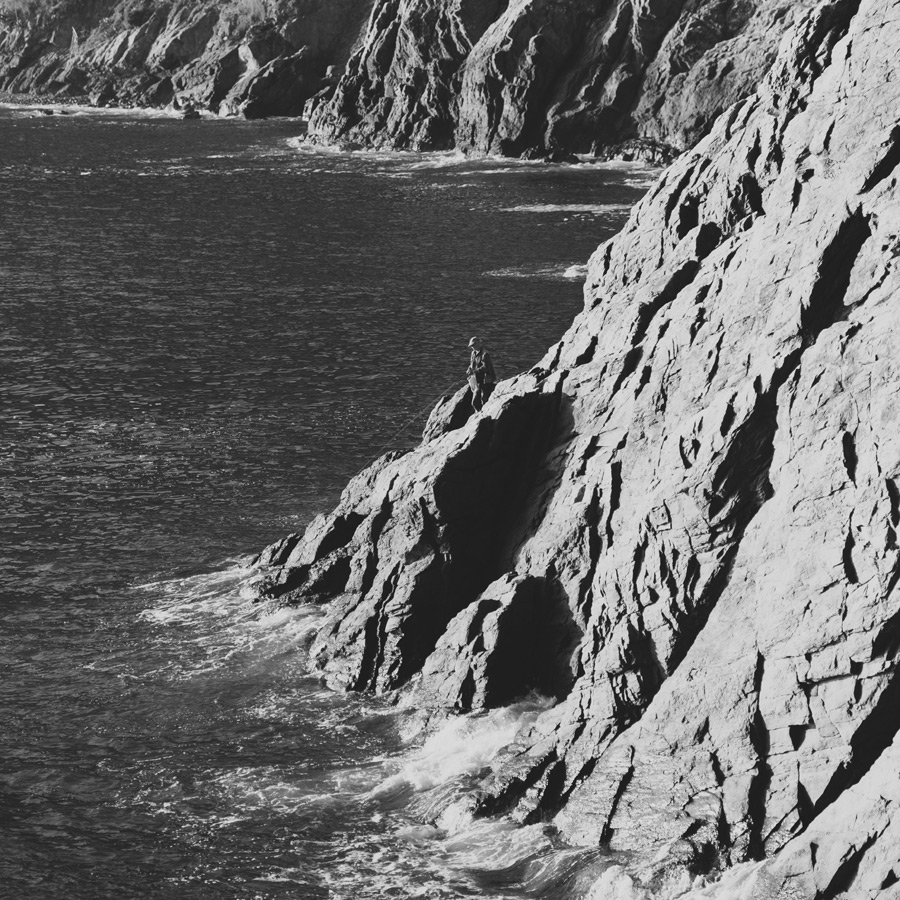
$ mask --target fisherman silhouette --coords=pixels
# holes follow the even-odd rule
[[[482,408],[494,389],[496,382],[495,370],[489,352],[485,349],[483,340],[474,335],[470,340],[468,345],[471,350],[470,363],[466,373],[472,396],[472,406],[476,411]]]

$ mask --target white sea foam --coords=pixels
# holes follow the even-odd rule
[[[308,806],[328,802],[332,792],[322,790],[312,791],[301,780],[299,771],[271,766],[267,767],[244,767],[220,774],[210,779],[205,786],[205,792],[217,798],[221,808],[234,811],[228,815],[219,817],[218,822],[223,823],[236,817],[245,817],[254,811],[261,809],[290,814]]]
[[[508,707],[492,710],[482,715],[454,717],[428,738],[419,750],[414,753],[394,778],[402,778],[419,791],[444,783],[457,776],[478,771],[483,768],[524,729],[531,726],[543,712],[552,705],[552,700],[536,696]]]
[[[586,274],[587,266],[577,263],[555,265],[506,267],[485,272],[484,275],[488,277],[534,279],[563,280],[583,280]]]
[[[253,573],[246,567],[246,561],[235,560],[219,571],[185,577],[143,583],[135,586],[136,590],[157,595],[156,605],[142,611],[141,616],[147,620],[163,624],[185,624],[196,623],[200,617],[230,615],[251,598],[251,581]]]
[[[608,203],[584,204],[550,204],[523,204],[515,206],[502,208],[501,212],[519,212],[543,214],[552,213],[586,214],[601,215],[605,214],[616,215],[630,211],[633,204],[627,203],[612,204]]]
[[[252,721],[290,723],[303,728],[313,721],[334,747],[332,765],[325,756],[206,771],[185,788],[178,780],[153,787],[143,799],[155,815],[172,817],[199,834],[228,832],[262,816],[301,821],[308,828],[328,830],[333,817],[341,820],[353,809],[366,827],[333,839],[327,852],[336,854],[319,876],[302,869],[274,866],[262,877],[272,882],[328,884],[332,897],[357,897],[364,876],[371,889],[413,897],[460,897],[474,893],[499,900],[513,893],[588,900],[646,900],[624,868],[596,850],[562,847],[542,825],[519,826],[508,820],[474,818],[470,792],[472,780],[492,764],[500,752],[537,721],[553,702],[536,696],[515,705],[481,714],[453,717],[417,745],[411,732],[418,722],[409,709],[386,710],[345,701],[308,679],[272,682],[239,714]],[[243,560],[214,573],[154,582],[139,587],[156,598],[142,616],[164,631],[175,630],[202,649],[204,663],[192,662],[184,669],[191,678],[243,653],[241,671],[253,660],[295,651],[318,621],[316,612],[253,603],[253,573]],[[373,716],[387,716],[386,728],[399,727],[408,748],[398,756],[357,755],[364,742],[349,756],[339,749],[360,740],[359,722],[371,722]],[[667,900],[684,893],[693,900],[745,900],[737,881],[727,889],[721,884],[673,882]],[[424,809],[435,814],[424,823],[415,818]]]
[[[585,264],[574,264],[565,270],[564,275],[565,278],[575,280],[583,280],[587,277],[588,266]]]
[[[298,607],[283,607],[257,602],[255,588],[259,574],[248,567],[248,560],[241,560],[216,572],[137,585],[136,589],[155,596],[155,603],[140,613],[141,618],[160,626],[159,640],[176,642],[180,646],[193,645],[199,654],[179,654],[177,665],[168,666],[169,677],[192,677],[215,671],[237,659],[244,666],[267,665],[288,653],[297,664],[305,663],[305,654],[296,652],[305,648],[324,612],[322,608],[310,605]]]
[[[146,118],[150,119],[167,118],[181,115],[176,111],[154,108],[132,107],[98,107],[76,104],[60,104],[51,102],[41,103],[26,103],[0,102],[0,107],[22,114],[30,116],[43,116],[47,115],[62,116],[90,116],[99,117],[114,116],[124,118]]]

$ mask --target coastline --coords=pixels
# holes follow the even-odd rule
[[[496,342],[498,365],[511,372],[528,367],[580,309],[580,285],[485,275],[522,255],[554,261],[586,257],[598,234],[613,234],[610,217],[502,212],[503,206],[612,200],[617,223],[624,200],[642,193],[629,179],[524,163],[478,164],[482,174],[445,169],[442,159],[295,158],[284,145],[285,128],[236,127],[135,127],[131,114],[22,124],[5,115],[4,204],[24,251],[4,260],[12,304],[25,291],[12,341],[26,340],[30,363],[8,385],[17,405],[14,488],[12,549],[5,573],[16,594],[3,608],[13,670],[5,685],[21,727],[4,729],[4,744],[27,756],[6,788],[23,811],[10,822],[3,880],[22,898],[214,896],[223,882],[254,896],[378,893],[505,897],[558,876],[563,891],[567,864],[596,853],[563,854],[541,827],[519,832],[503,821],[467,826],[463,808],[444,830],[421,824],[406,802],[425,804],[470,779],[538,708],[455,719],[424,757],[397,741],[397,709],[382,699],[331,693],[303,664],[320,609],[290,610],[253,603],[236,568],[214,566],[236,547],[261,546],[332,506],[346,481],[409,414],[465,368],[469,330],[505,329]],[[48,688],[35,703],[34,680]]]
[[[894,708],[900,694],[900,600],[895,591],[900,574],[900,439],[895,435],[898,268],[896,88],[880,79],[898,51],[897,21],[887,0],[820,0],[788,32],[767,74],[665,169],[618,233],[596,246],[586,270],[583,310],[536,364],[502,381],[482,409],[474,410],[465,388],[437,403],[418,446],[383,456],[351,478],[332,511],[264,549],[254,563],[263,616],[313,610],[322,617],[303,639],[314,671],[330,688],[424,709],[432,725],[501,715],[524,698],[544,697],[533,719],[488,764],[466,773],[462,790],[429,800],[421,812],[425,828],[477,820],[547,830],[575,852],[629,854],[628,877],[649,895],[756,865],[746,895],[836,896],[857,887],[873,900],[887,900],[894,885],[900,787]],[[384,31],[373,26],[365,46],[329,94],[311,104],[314,127],[347,140],[322,154],[426,154],[448,138],[440,102],[423,112],[412,93],[390,121],[382,104],[393,97],[393,69],[373,69]],[[467,146],[509,166],[615,166],[556,146],[514,103],[497,119],[494,93],[479,94],[474,74],[458,95]],[[405,226],[409,209],[429,210],[428,194],[405,193],[399,179],[386,192],[402,246],[416,246]],[[595,211],[598,205],[548,203],[484,207],[484,216]],[[393,272],[358,292],[361,334],[374,324],[371,298],[401,287]],[[497,54],[489,28],[470,49],[472,73],[490,69]],[[468,274],[439,259],[434,282],[463,295]],[[483,284],[469,309],[491,322]],[[73,105],[29,101],[8,105],[64,112]],[[639,140],[628,153],[661,153],[660,145]],[[390,214],[357,233],[382,235]],[[478,276],[508,277],[521,267],[480,271]],[[411,321],[440,312],[420,305]],[[378,249],[359,255],[377,264]]]

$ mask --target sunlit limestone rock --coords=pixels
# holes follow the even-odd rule
[[[602,153],[633,138],[651,157],[684,149],[702,137],[718,113],[753,90],[773,59],[781,36],[811,1],[763,0],[671,2],[660,0],[594,2],[590,0],[377,0],[362,43],[336,87],[310,103],[310,129],[313,139],[403,149],[459,149],[463,152],[555,157],[573,153]]]
[[[900,612],[900,391],[900,197],[900,82],[894,77],[900,46],[900,4],[889,0],[822,0],[789,33],[757,93],[726,111],[703,140],[669,169],[634,211],[622,232],[597,250],[590,262],[583,313],[534,370],[500,385],[482,413],[456,417],[461,397],[443,403],[419,449],[380,461],[349,484],[336,511],[267,553],[263,595],[333,602],[312,654],[331,684],[384,692],[399,690],[440,710],[484,709],[537,687],[558,702],[502,753],[472,799],[480,812],[553,823],[570,843],[634,851],[631,876],[649,890],[748,860],[767,859],[741,886],[745,897],[896,897],[897,839]],[[517,657],[506,642],[505,621],[523,648]],[[497,679],[499,660],[507,660],[509,680]]]

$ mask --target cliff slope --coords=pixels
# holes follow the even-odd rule
[[[223,114],[240,114],[250,118],[273,115],[300,115],[305,102],[334,77],[332,69],[344,64],[373,0],[231,0],[225,3],[212,0],[54,0],[44,3],[7,1],[0,3],[0,91],[75,98],[98,105],[195,106]]]
[[[331,602],[311,655],[330,683],[355,690],[398,691],[438,714],[498,707],[534,688],[558,700],[465,801],[480,814],[508,814],[523,822],[552,819],[569,842],[639,851],[633,875],[652,890],[673,871],[707,872],[745,860],[768,859],[744,890],[751,897],[896,898],[898,867],[900,582],[900,398],[900,201],[900,84],[895,76],[900,43],[899,0],[818,0],[789,33],[757,93],[727,110],[706,138],[671,167],[634,211],[622,232],[591,258],[583,313],[534,370],[501,384],[482,413],[469,416],[463,392],[436,408],[417,450],[383,458],[349,483],[336,510],[261,554],[262,596],[293,602]]]
[[[348,146],[425,150],[457,148],[467,153],[560,158],[576,153],[635,153],[664,160],[699,141],[721,111],[753,91],[774,58],[780,37],[815,0],[419,0],[18,0],[0,0],[0,91],[78,98],[98,105],[192,105],[230,116],[309,115],[311,140]]]
[[[364,39],[333,92],[326,92],[310,103],[311,135],[326,142],[346,141],[396,149],[459,149],[467,153],[549,157],[574,153],[603,154],[629,140],[654,145],[663,156],[693,146],[723,109],[752,92],[774,59],[779,40],[798,15],[814,4],[809,0],[497,0],[377,0]]]

